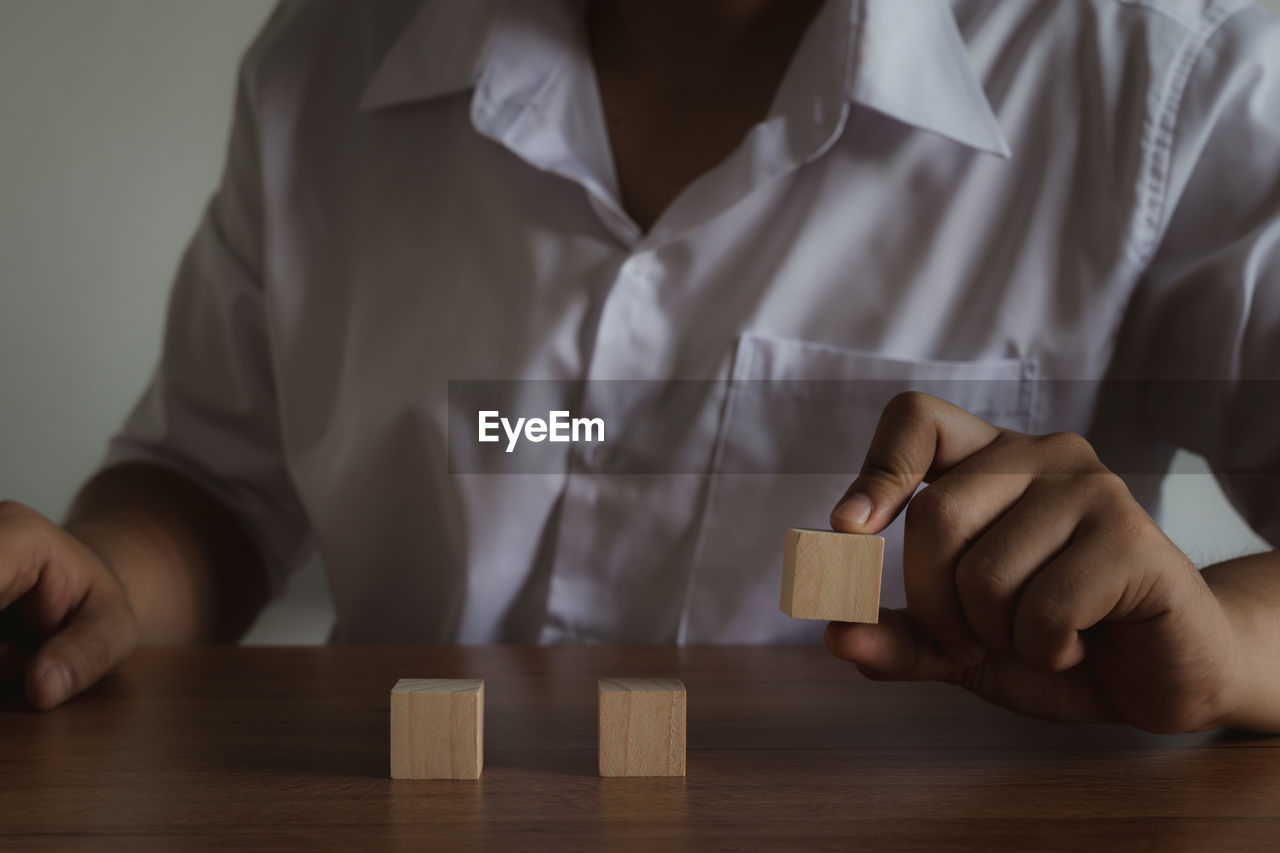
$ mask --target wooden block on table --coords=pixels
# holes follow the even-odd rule
[[[479,779],[483,765],[484,681],[479,679],[400,679],[391,692],[391,740],[390,745],[391,779]]]
[[[790,528],[786,531],[780,608],[783,612],[794,618],[874,623],[878,621],[884,542],[883,537]]]
[[[686,772],[686,690],[681,680],[661,678],[612,678],[599,680],[599,775],[605,777],[630,776],[684,776]]]

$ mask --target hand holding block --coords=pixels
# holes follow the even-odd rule
[[[625,678],[599,680],[599,775],[603,777],[630,776],[684,776],[686,753],[686,693],[684,684],[677,679]]]
[[[484,681],[477,679],[400,679],[391,692],[391,778],[396,779],[478,779],[483,766]]]
[[[786,533],[780,610],[794,618],[876,623],[878,618],[884,543],[883,537],[789,528]]]

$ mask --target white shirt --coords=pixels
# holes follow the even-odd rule
[[[1249,3],[1230,0],[829,0],[805,35],[768,115],[726,160],[691,184],[644,234],[622,209],[578,3],[553,0],[283,3],[245,57],[225,178],[176,278],[162,361],[106,460],[146,459],[186,472],[227,501],[264,546],[276,585],[318,544],[333,588],[339,641],[747,642],[816,640],[822,624],[790,620],[778,611],[783,528],[821,525],[857,469],[883,403],[904,386],[928,389],[1011,429],[1084,432],[1153,512],[1160,477],[1176,446],[1207,455],[1258,532],[1280,542],[1280,396],[1272,383],[1280,376],[1280,25]],[[544,443],[510,455],[476,441],[476,393],[494,394],[507,415],[544,413],[550,400],[608,425],[605,445]],[[884,603],[901,603],[900,522],[889,529]],[[1201,383],[1098,384],[1100,378],[1206,380]]]

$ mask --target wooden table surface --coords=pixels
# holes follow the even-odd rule
[[[1280,849],[1280,739],[1217,734],[1157,738],[1121,727],[1066,727],[1024,720],[941,684],[874,684],[817,648],[413,647],[337,647],[297,649],[219,648],[143,651],[85,697],[44,715],[12,702],[0,708],[0,850],[122,849],[187,851],[204,849],[317,850],[494,848],[508,850],[1002,849],[1203,851]],[[389,689],[401,676],[486,678],[486,766],[479,782],[389,780]],[[679,676],[688,686],[688,776],[684,779],[600,779],[596,774],[596,678],[603,676]]]

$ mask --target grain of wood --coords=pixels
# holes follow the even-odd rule
[[[612,678],[599,680],[599,729],[598,756],[599,774],[604,777],[629,776],[684,776],[686,772],[686,690],[681,680],[666,678]]]
[[[19,696],[0,705],[0,850],[309,853],[325,850],[516,850],[529,853],[606,849],[613,853],[819,849],[990,851],[1257,851],[1274,849],[1280,824],[1280,738],[1217,733],[1159,737],[1121,726],[1061,726],[1014,715],[949,684],[871,682],[818,646],[332,646],[299,648],[223,646],[143,647],[91,690],[49,713],[33,713]],[[386,772],[389,687],[405,673],[485,677],[485,768],[480,781],[392,781]],[[689,776],[652,779],[600,778],[597,772],[597,680],[602,673],[678,676],[688,688]]]
[[[478,779],[483,768],[484,681],[477,679],[400,679],[392,690],[390,704],[391,728],[391,778],[396,779]]]
[[[793,618],[876,623],[878,619],[884,546],[883,537],[791,528],[786,531],[780,609]]]

